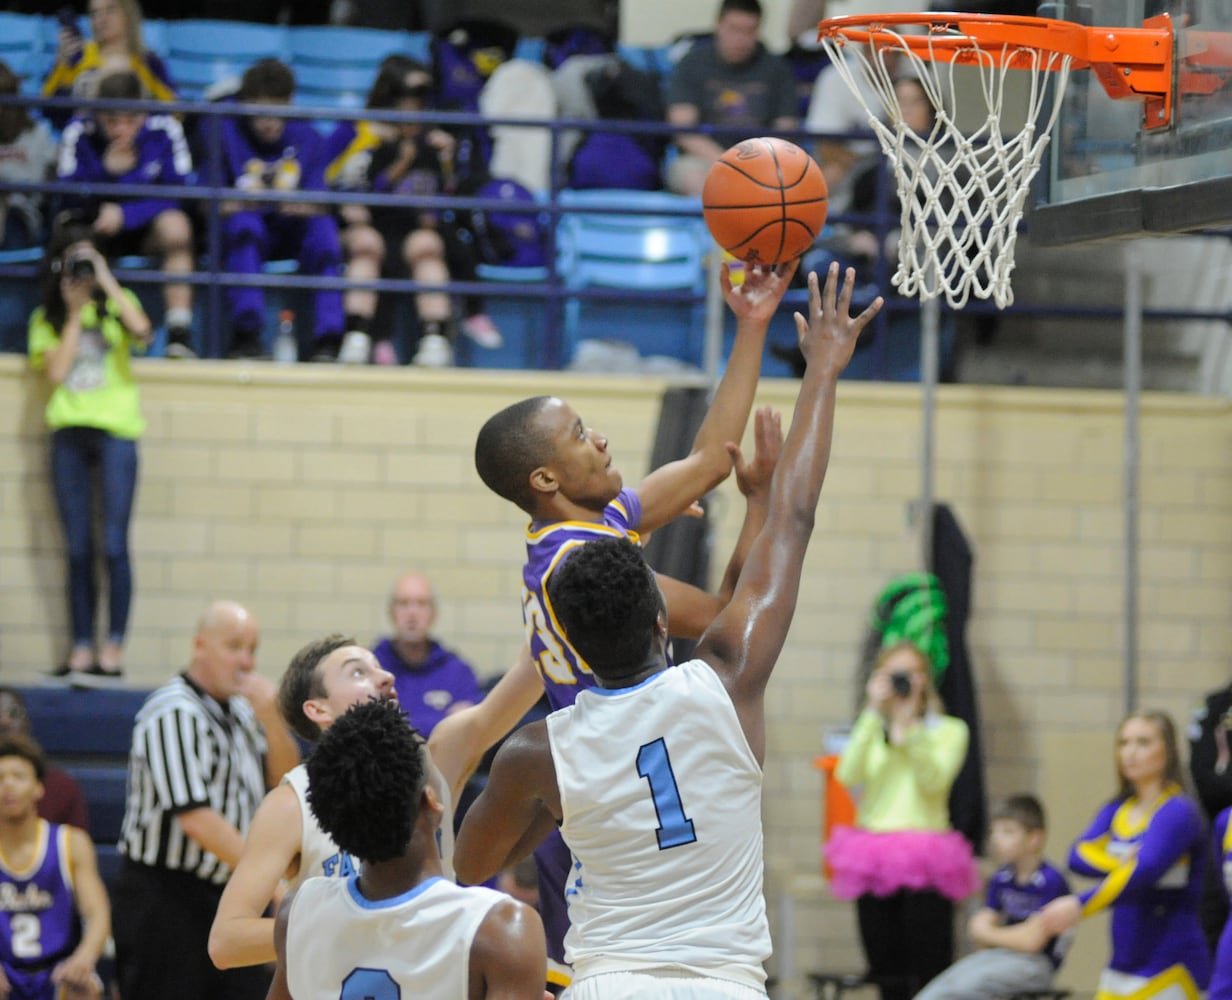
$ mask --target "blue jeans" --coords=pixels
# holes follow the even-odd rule
[[[109,642],[122,643],[125,637],[132,596],[133,582],[128,547],[128,529],[135,496],[138,465],[136,441],[116,437],[105,431],[86,427],[70,427],[52,432],[51,465],[53,485],[66,543],[68,562],[67,586],[74,646],[91,646],[94,642],[94,625],[97,595],[94,573],[94,468],[99,470],[104,552],[107,565],[109,598]]]

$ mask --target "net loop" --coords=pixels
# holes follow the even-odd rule
[[[1003,43],[985,49],[977,38],[951,30],[942,21],[928,25],[928,36],[908,35],[872,20],[856,34],[863,44],[838,32],[820,38],[837,72],[868,113],[868,121],[894,172],[901,210],[898,264],[891,281],[900,294],[925,300],[943,295],[952,308],[962,308],[971,296],[992,300],[1002,309],[1013,302],[1011,280],[1018,230],[1030,188],[1057,117],[1072,61],[1071,54]],[[903,76],[918,79],[937,115],[928,135],[919,135],[905,123],[894,85]],[[1006,135],[1001,125],[1008,73],[1026,73],[1029,77],[1025,126],[1016,134]],[[988,115],[975,130],[964,133],[953,118],[961,90],[968,95],[976,81]]]

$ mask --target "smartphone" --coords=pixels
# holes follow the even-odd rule
[[[76,10],[71,6],[63,6],[57,12],[56,16],[62,30],[77,38],[81,38],[81,33],[78,14]]]

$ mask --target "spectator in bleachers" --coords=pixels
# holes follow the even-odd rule
[[[43,780],[44,792],[38,803],[39,816],[51,823],[74,826],[80,829],[89,830],[89,820],[87,806],[82,790],[74,778],[63,769],[48,761],[45,765]],[[23,697],[17,689],[7,686],[0,686],[0,739],[16,736],[33,739],[28,711]]]
[[[95,98],[101,75],[114,70],[128,70],[138,75],[145,93],[153,100],[175,101],[176,93],[165,65],[159,56],[146,48],[143,37],[141,8],[137,0],[90,0],[88,9],[93,39],[84,40],[75,26],[62,22],[56,60],[42,87],[42,96]],[[48,119],[61,128],[70,116],[65,110],[47,111]]]
[[[334,149],[342,148],[329,168],[329,175],[340,188],[404,195],[409,199],[438,196],[452,189],[456,140],[446,129],[425,127],[416,116],[428,106],[432,95],[432,75],[425,65],[399,56],[386,59],[369,95],[368,108],[406,112],[405,122],[362,122],[356,127],[341,125],[343,135],[354,132],[350,142],[332,141]],[[410,204],[404,207],[374,206],[368,209],[369,229],[349,238],[351,247],[361,242],[369,255],[378,244],[382,251],[382,273],[395,274],[406,270],[414,281],[429,285],[444,284],[454,275],[460,280],[475,280],[475,258],[469,244],[460,236],[455,223]],[[415,300],[420,336],[412,364],[442,368],[453,363],[454,306],[447,292],[421,292]],[[461,331],[484,347],[499,347],[502,340],[492,321],[468,299]],[[382,329],[372,350],[373,360],[386,365],[397,361],[386,329]],[[367,345],[359,341],[343,360],[365,362]],[[370,278],[373,265],[370,256],[361,263]],[[356,274],[354,257],[348,274]]]
[[[483,695],[473,669],[466,661],[439,643],[431,633],[437,617],[436,593],[430,579],[419,573],[407,573],[397,578],[390,592],[389,613],[394,633],[376,644],[372,650],[379,664],[393,676],[400,703],[415,726],[426,738],[444,717],[480,701]]]
[[[61,180],[74,182],[155,185],[177,188],[186,183],[192,171],[191,155],[180,123],[173,115],[149,115],[135,110],[99,110],[74,118],[63,132],[57,173]],[[106,195],[96,198],[69,198],[67,203],[77,202],[90,218],[100,250],[109,257],[148,253],[161,256],[163,271],[170,279],[164,287],[168,358],[196,357],[191,345],[192,286],[174,280],[174,276],[190,274],[194,268],[192,223],[171,190],[163,197]],[[97,86],[99,99],[136,100],[143,98],[141,79],[129,70],[105,74]]]
[[[121,678],[133,582],[128,546],[128,530],[136,492],[139,438],[146,427],[129,361],[133,349],[143,350],[151,335],[151,323],[133,293],[120,287],[94,242],[93,231],[79,222],[69,221],[55,228],[44,256],[43,303],[33,314],[28,328],[31,367],[44,373],[53,388],[45,412],[51,435],[51,479],[65,537],[72,646],[68,659],[50,675],[84,685]],[[96,498],[101,509],[103,541],[108,580],[109,620],[106,641],[95,655],[96,582],[95,578],[94,513]]]
[[[44,758],[40,749],[23,736],[0,737],[0,785],[5,790],[0,806],[0,847],[5,863],[0,869],[4,916],[0,930],[0,996],[14,1000],[38,1000],[55,997],[76,1000],[99,1000],[103,986],[95,970],[110,933],[110,910],[106,890],[99,875],[93,842],[84,830],[50,824],[39,816],[36,805],[43,790]]]
[[[336,220],[326,207],[306,199],[294,201],[224,201],[221,208],[224,217],[223,236],[226,271],[258,275],[267,259],[294,256],[303,275],[336,277],[342,274],[342,253]],[[307,121],[268,115],[249,115],[221,122],[223,184],[245,192],[311,192],[325,190],[326,147],[322,135]],[[254,358],[263,356],[262,331],[265,319],[265,293],[261,287],[228,287],[227,304],[232,331],[229,357]],[[238,103],[289,106],[296,86],[292,69],[277,59],[266,57],[249,66],[242,77]],[[345,317],[342,292],[337,289],[314,290],[314,344],[311,361],[337,362],[343,338]]]
[[[136,716],[128,769],[128,797],[119,847],[124,859],[113,893],[117,973],[121,995],[128,1000],[258,1000],[265,997],[270,977],[262,968],[217,971],[206,952],[210,929],[224,887],[240,855],[249,826],[267,791],[299,762],[298,748],[277,709],[277,687],[254,670],[260,629],[247,609],[229,600],[209,604],[198,623],[187,669],[151,693]]]
[[[28,108],[17,106],[0,107],[0,184],[40,182],[48,180],[53,171],[56,157],[56,144],[47,123],[33,119]],[[11,192],[0,195],[0,249],[10,250],[42,246],[46,238],[43,211],[43,196],[35,193]],[[9,66],[0,61],[0,94],[14,95],[19,92],[19,79]]]
[[[788,64],[780,57],[768,52],[758,37],[763,12],[759,0],[721,0],[714,37],[698,39],[676,65],[669,80],[666,100],[668,123],[683,129],[705,124],[721,130],[712,135],[682,133],[675,138],[681,154],[668,166],[668,188],[678,193],[699,196],[710,167],[728,147],[741,140],[771,130],[788,130],[797,127],[795,82]]]

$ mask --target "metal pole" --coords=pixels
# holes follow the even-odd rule
[[[926,573],[932,571],[932,535],[935,488],[934,464],[935,460],[935,427],[936,393],[939,374],[940,298],[934,297],[920,302],[921,337],[920,372],[922,391],[921,485],[918,513],[920,519],[921,563]]]
[[[1123,475],[1125,548],[1123,645],[1124,651],[1124,698],[1127,713],[1134,711],[1137,703],[1138,671],[1138,566],[1139,474],[1140,444],[1139,423],[1142,376],[1142,275],[1138,244],[1130,243],[1127,248],[1125,266],[1126,285],[1125,292],[1124,344],[1125,420]]]

